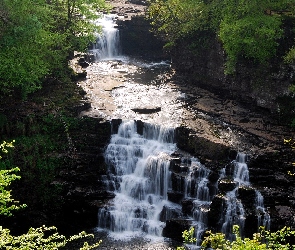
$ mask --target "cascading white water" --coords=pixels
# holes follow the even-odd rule
[[[207,183],[209,182],[208,177],[210,171],[206,168],[195,158],[191,158],[191,164],[189,168],[188,173],[186,177],[184,186],[185,190],[185,198],[194,198],[193,205],[193,209],[192,213],[194,221],[193,226],[195,230],[194,235],[196,239],[196,244],[199,246],[201,242],[201,237],[207,228],[207,216],[209,209],[210,202],[209,189]]]
[[[101,26],[102,30],[102,32],[98,34],[97,33],[97,38],[95,43],[93,43],[92,48],[90,51],[94,55],[96,60],[99,61],[97,60],[111,59],[119,55],[120,51],[119,35],[119,31],[116,27],[116,25],[114,21],[116,16],[117,15],[103,15],[103,17],[97,20],[96,23],[97,26]]]
[[[234,181],[238,182],[239,186],[242,185],[246,186],[250,185],[249,180],[249,172],[248,167],[246,163],[246,154],[240,153],[237,156],[237,158],[234,164],[235,165],[234,174]]]
[[[226,206],[227,206],[225,215],[224,216],[224,222],[222,226],[221,232],[228,236],[229,240],[234,240],[234,236],[232,234],[233,225],[239,225],[240,229],[240,232],[244,232],[243,231],[245,219],[245,212],[243,206],[243,205],[240,200],[237,199],[237,189],[236,187],[233,191],[227,192],[226,197]]]
[[[258,219],[258,230],[260,226],[262,226],[267,230],[271,229],[270,228],[270,216],[266,210],[264,206],[264,199],[261,193],[257,190],[255,190],[256,196],[256,211]]]
[[[244,225],[245,219],[245,213],[243,205],[239,199],[237,199],[237,191],[240,186],[246,186],[250,185],[249,180],[249,173],[248,168],[246,162],[246,155],[242,153],[238,153],[237,158],[234,162],[234,173],[233,177],[235,182],[237,183],[237,187],[233,190],[226,193],[226,204],[227,208],[224,217],[224,222],[221,231],[226,235],[232,240],[234,239],[232,233],[233,225],[239,225],[240,229],[240,232],[243,232]]]
[[[227,208],[224,217],[224,222],[221,231],[228,236],[229,239],[233,240],[234,236],[232,235],[232,231],[233,225],[239,225],[241,234],[242,236],[245,221],[246,217],[243,205],[239,199],[237,199],[237,194],[239,187],[243,186],[246,187],[250,187],[251,185],[249,181],[249,172],[248,167],[246,161],[246,154],[242,153],[238,153],[237,158],[234,162],[234,171],[233,178],[237,185],[233,190],[226,193],[226,204]],[[270,221],[270,216],[266,211],[264,207],[263,201],[263,197],[259,191],[255,190],[256,196],[256,212],[258,220],[258,227],[263,226],[267,229],[269,229]]]
[[[165,224],[158,219],[164,206],[173,206],[167,199],[167,194],[170,184],[169,155],[175,151],[176,147],[173,141],[173,130],[167,128],[154,125],[145,124],[143,131],[143,135],[138,135],[135,121],[126,121],[120,125],[117,134],[113,134],[110,143],[107,148],[105,154],[106,161],[112,168],[110,182],[116,181],[118,185],[114,185],[116,195],[111,206],[100,210],[98,215],[99,221],[99,227],[108,229],[126,238],[129,235],[135,236],[136,233],[141,234],[143,233],[148,235],[161,236],[163,228]]]

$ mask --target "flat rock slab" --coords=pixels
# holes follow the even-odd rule
[[[133,111],[140,114],[149,114],[156,113],[161,111],[161,107],[149,107],[147,108],[138,108],[130,109]]]

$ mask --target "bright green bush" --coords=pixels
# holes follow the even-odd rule
[[[225,234],[221,233],[213,233],[210,231],[206,232],[207,235],[204,239],[201,245],[201,249],[227,250],[288,250],[295,249],[295,245],[291,244],[295,242],[295,231],[292,231],[289,227],[285,227],[282,229],[272,233],[266,230],[262,226],[260,232],[253,234],[253,239],[245,238],[241,238],[239,231],[239,226],[235,225],[233,227],[233,232],[235,236],[235,240],[231,241],[227,240]],[[185,230],[182,236],[185,244],[190,244],[195,242],[196,240],[194,237],[194,229],[192,228],[189,230]],[[177,250],[181,250],[190,249],[189,246],[185,246],[181,247],[177,247]]]

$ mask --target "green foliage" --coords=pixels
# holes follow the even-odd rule
[[[168,44],[173,44],[176,40],[184,37],[192,33],[197,30],[204,28],[205,21],[208,17],[207,18],[206,5],[200,0],[166,0],[168,1],[160,0],[151,0],[150,5],[148,11],[148,16],[151,20],[151,22],[154,27],[154,31],[158,33],[163,33],[168,40]]]
[[[212,249],[237,250],[267,250],[274,249],[281,250],[294,249],[295,245],[291,245],[289,241],[290,237],[295,237],[295,231],[292,231],[290,228],[286,227],[276,232],[272,233],[261,228],[261,232],[254,234],[252,239],[246,238],[242,239],[239,233],[239,228],[236,224],[233,229],[236,239],[232,242],[226,239],[225,235],[221,233],[212,233],[211,231],[207,232],[210,235],[206,237],[202,243],[202,249],[206,249],[208,248]]]
[[[223,18],[220,24],[219,36],[222,42],[228,58],[226,65],[226,73],[233,73],[236,62],[240,56],[254,60],[260,63],[265,63],[276,53],[277,41],[282,35],[283,33],[281,29],[281,21],[279,17],[275,15],[266,15],[265,10],[272,6],[266,1],[260,1],[257,3],[254,1],[244,2],[246,1],[225,0],[225,7],[223,11]]]
[[[191,244],[196,242],[196,238],[194,236],[194,227],[192,227],[188,230],[184,230],[182,236],[184,244]],[[177,250],[185,250],[185,247],[177,247]]]
[[[37,250],[42,249],[46,250],[59,249],[67,245],[66,244],[76,240],[86,238],[93,237],[93,235],[82,232],[80,234],[69,237],[71,238],[66,238],[65,236],[58,233],[56,227],[47,227],[43,226],[39,228],[30,228],[28,232],[19,236],[12,236],[9,229],[4,229],[0,226],[0,249],[11,249],[16,250],[35,249]],[[101,240],[95,244],[89,245],[86,241],[80,250],[89,250],[98,247],[101,242]]]
[[[185,244],[188,244],[196,242],[196,239],[194,237],[194,227],[192,227],[188,230],[185,230],[182,235],[183,240]]]
[[[11,211],[20,209],[21,208],[25,207],[25,205],[21,205],[19,206],[17,201],[14,200],[11,196],[11,190],[6,189],[11,185],[11,182],[17,179],[21,178],[14,173],[20,170],[18,169],[20,168],[12,168],[14,169],[6,170],[0,170],[0,215],[1,215],[11,216],[12,215]],[[4,154],[8,153],[8,152],[7,148],[11,148],[14,147],[13,144],[14,141],[10,143],[8,143],[4,141],[0,145],[0,152],[4,153]],[[2,158],[1,154],[0,156],[0,160]]]
[[[16,141],[14,145],[15,149],[4,155],[0,162],[0,170],[8,170],[17,166],[22,166],[22,177],[20,181],[15,184],[18,189],[15,195],[16,198],[28,204],[28,206],[34,209],[40,209],[52,216],[59,213],[60,209],[64,204],[64,200],[60,194],[64,191],[63,186],[53,183],[62,168],[66,169],[71,167],[73,162],[72,155],[73,143],[71,140],[71,132],[77,124],[77,118],[70,117],[61,111],[40,115],[29,115],[10,123],[7,120],[3,127],[9,128],[9,131],[13,131],[13,136]]]
[[[266,64],[270,59],[276,55],[278,41],[283,35],[282,21],[286,15],[285,13],[294,13],[294,2],[291,0],[275,1],[263,0],[258,1],[228,0],[223,1],[215,0],[200,0],[196,1],[190,0],[150,0],[148,15],[156,32],[164,35],[169,46],[177,43],[180,39],[184,39],[188,37],[192,34],[198,35],[200,31],[209,30],[213,32],[220,38],[227,57],[225,74],[234,74],[236,63],[240,58],[246,58],[260,64]],[[288,62],[294,60],[294,49],[291,49],[285,59]]]
[[[10,234],[10,230],[4,228],[0,225],[0,249],[27,250],[35,249],[37,250],[42,249],[46,250],[59,249],[65,246],[69,243],[77,240],[86,238],[93,237],[93,235],[82,232],[77,235],[71,236],[70,238],[66,238],[65,236],[58,233],[56,227],[47,227],[43,226],[38,228],[30,228],[28,232],[24,234],[18,236],[14,236]],[[12,211],[25,207],[25,205],[17,206],[17,202],[11,196],[11,190],[7,190],[12,181],[20,178],[20,176],[15,175],[14,172],[19,171],[19,168],[14,168],[10,170],[0,170],[0,215],[4,215],[8,216],[12,215]],[[0,150],[3,154],[8,152],[7,148],[13,147],[12,143],[3,142],[0,146]],[[89,250],[98,247],[101,242],[100,241],[90,246],[86,241],[80,250]]]
[[[233,232],[235,236],[235,240],[231,241],[227,240],[225,234],[221,233],[213,233],[210,231],[206,232],[207,235],[203,241],[201,245],[201,249],[231,250],[284,250],[295,249],[295,245],[293,245],[289,242],[294,242],[295,238],[295,231],[292,231],[289,227],[285,227],[277,231],[272,233],[266,230],[262,227],[260,228],[260,232],[253,234],[253,239],[245,238],[240,237],[239,226],[235,225],[233,227]],[[182,236],[185,244],[189,244],[194,242],[197,240],[193,237],[194,231],[192,227],[189,231],[185,230]],[[177,247],[177,250],[185,250],[187,247]]]
[[[93,33],[97,29],[91,21],[98,16],[96,11],[107,7],[102,0],[53,0],[49,1],[43,0],[0,0],[0,59],[1,63],[0,72],[0,85],[2,93],[8,93],[15,89],[21,93],[23,97],[41,88],[41,82],[47,75],[53,75],[60,78],[66,74],[67,62],[67,57],[75,50],[84,51],[89,43],[93,38]]]
[[[291,48],[284,58],[284,61],[287,63],[294,63],[295,61],[295,46]]]

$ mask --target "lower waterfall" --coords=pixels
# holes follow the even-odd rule
[[[153,125],[145,124],[141,135],[137,131],[137,125],[135,121],[128,121],[121,124],[118,129],[118,133],[113,134],[105,153],[106,161],[110,168],[107,183],[111,183],[116,196],[110,206],[99,211],[98,227],[106,228],[116,233],[124,233],[132,236],[139,235],[143,233],[148,235],[161,236],[165,223],[159,220],[162,211],[164,206],[178,206],[169,202],[167,198],[168,189],[171,187],[169,166],[170,162],[169,159],[171,154],[176,150],[176,146],[174,142],[173,129]]]
[[[242,235],[249,211],[243,205],[243,199],[251,197],[250,205],[255,204],[256,208],[251,216],[256,219],[256,232],[260,226],[269,227],[270,219],[264,207],[262,195],[251,186],[249,180],[249,172],[246,162],[246,154],[237,153],[237,158],[226,168],[222,170],[219,179],[214,182],[209,181],[212,171],[207,168],[196,158],[190,156],[184,152],[176,153],[177,149],[174,137],[174,129],[163,126],[150,124],[132,120],[133,121],[123,121],[118,127],[114,126],[110,142],[105,151],[105,159],[108,166],[108,174],[101,179],[109,191],[114,192],[115,196],[108,204],[100,209],[98,215],[98,227],[107,230],[117,238],[124,239],[141,236],[150,238],[161,237],[165,231],[174,230],[166,224],[174,220],[188,222],[187,226],[195,228],[196,248],[201,245],[203,235],[208,228],[208,220],[213,203],[213,199],[216,195],[222,197],[222,208],[215,228],[226,235],[228,239],[234,240],[232,232],[233,225],[239,225]],[[222,185],[226,185],[226,189]]]

